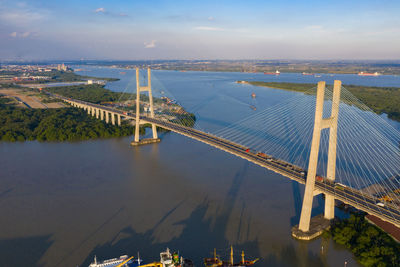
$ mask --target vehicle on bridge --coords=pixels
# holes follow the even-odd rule
[[[348,187],[347,186],[343,184],[339,183],[335,183],[335,189],[344,190],[346,190],[344,189]]]

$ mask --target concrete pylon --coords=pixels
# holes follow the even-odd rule
[[[96,112],[96,119],[100,118],[99,117],[100,108],[99,110],[97,107]]]
[[[152,92],[151,83],[151,71],[149,67],[147,71],[148,75],[148,79],[147,86],[140,86],[139,73],[139,68],[136,68],[136,85],[137,89],[136,94],[136,116],[135,133],[134,142],[130,143],[133,145],[137,145],[157,142],[161,141],[158,137],[155,124],[152,124],[152,129],[153,139],[149,139],[145,140],[142,142],[140,142],[139,130],[140,124],[140,93],[144,91],[148,91],[149,97],[150,113],[150,117],[154,119],[154,109]]]
[[[114,113],[110,113],[111,117],[111,121],[112,125],[115,125],[115,114]]]
[[[105,119],[106,123],[109,123],[109,114],[106,110],[105,112]]]
[[[121,115],[119,114],[117,114],[117,120],[118,126],[121,126]]]
[[[91,113],[90,107],[88,106],[86,106],[87,108],[88,115],[92,114]]]
[[[100,109],[100,119],[103,120],[104,120],[104,110]]]
[[[329,136],[328,165],[327,170],[327,179],[332,182],[335,180],[336,158],[337,134],[337,127],[341,86],[341,81],[335,80],[334,85],[332,104],[331,114],[330,118],[323,119],[323,110],[325,90],[325,82],[319,82],[317,88],[316,103],[314,129],[309,161],[306,184],[302,208],[299,226],[298,229],[305,233],[310,231],[310,225],[312,206],[314,194],[315,181],[317,168],[320,143],[321,131],[326,128],[330,129]],[[330,195],[326,195],[325,201],[325,219],[329,220],[334,218],[334,196]]]

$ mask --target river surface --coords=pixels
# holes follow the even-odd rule
[[[160,144],[137,147],[130,147],[131,137],[68,143],[43,143],[35,142],[13,143],[0,143],[0,230],[0,266],[88,266],[95,254],[99,260],[116,257],[124,254],[135,255],[139,252],[142,259],[146,262],[158,260],[159,252],[168,247],[193,260],[197,266],[202,266],[202,257],[211,256],[214,247],[221,256],[228,258],[230,244],[234,247],[236,260],[243,249],[249,258],[261,258],[257,266],[345,266],[358,266],[350,251],[336,244],[329,239],[319,238],[310,242],[300,242],[291,237],[290,230],[299,220],[304,186],[258,166],[212,147],[173,133],[164,133]],[[248,105],[254,103],[262,109],[272,106],[297,93],[236,84],[235,80],[272,80],[314,83],[322,79],[331,82],[335,79],[340,79],[346,84],[360,84],[382,86],[400,86],[400,76],[359,77],[354,75],[342,75],[315,77],[303,76],[299,74],[282,74],[278,77],[258,74],[235,73],[153,71],[153,87],[171,92],[187,110],[196,113],[198,127],[212,131],[253,114]],[[122,80],[107,84],[108,89],[119,91],[134,87],[133,70],[80,66],[83,70],[79,74],[101,77],[114,77]],[[322,197],[316,197],[314,203],[313,214],[322,213],[324,203]],[[249,98],[250,92],[257,93],[256,101]],[[400,124],[386,119],[400,130]],[[347,216],[338,210],[338,216]]]

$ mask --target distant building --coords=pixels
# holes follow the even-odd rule
[[[62,64],[58,64],[57,66],[57,70],[60,71],[67,71],[67,68],[63,62]]]

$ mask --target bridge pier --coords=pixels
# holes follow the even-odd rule
[[[96,108],[96,119],[99,119],[99,115],[100,109]]]
[[[111,117],[111,121],[112,125],[115,125],[115,114],[114,113],[110,113]]]
[[[105,119],[106,123],[109,123],[109,114],[106,110],[105,112]]]
[[[100,118],[103,122],[104,118],[104,110],[100,109]]]
[[[155,124],[152,124],[152,130],[153,138],[144,139],[140,140],[140,135],[139,131],[140,123],[140,92],[147,91],[148,91],[149,96],[150,112],[150,117],[154,119],[154,110],[152,93],[151,84],[151,71],[149,67],[148,70],[148,81],[147,86],[142,87],[141,85],[140,87],[139,74],[139,68],[136,68],[136,85],[137,89],[136,98],[136,115],[135,134],[134,139],[131,143],[132,146],[136,146],[145,144],[156,143],[161,141],[158,137]]]
[[[86,106],[88,114],[89,116],[91,113],[91,111],[89,106]]]
[[[117,118],[118,126],[121,126],[121,115],[119,114],[117,114]]]
[[[337,124],[340,100],[341,82],[335,79],[333,93],[331,114],[330,118],[323,118],[324,99],[325,91],[325,82],[319,82],[317,90],[314,128],[310,154],[307,176],[306,184],[301,214],[299,225],[294,226],[292,229],[292,235],[296,238],[304,240],[310,240],[320,235],[326,229],[330,228],[330,220],[334,218],[335,200],[334,195],[325,194],[325,211],[323,217],[319,215],[313,218],[311,218],[312,207],[315,189],[315,181],[317,173],[318,156],[319,152],[320,144],[321,131],[326,128],[329,128],[329,140],[328,157],[326,182],[334,183],[335,178],[336,162],[337,130]]]

